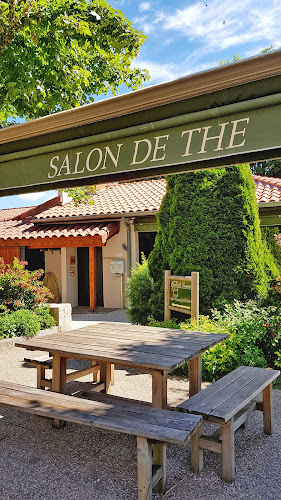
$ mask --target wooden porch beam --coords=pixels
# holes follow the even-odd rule
[[[29,248],[33,248],[40,249],[69,247],[73,248],[78,247],[85,247],[90,246],[94,247],[98,246],[100,247],[106,245],[102,241],[101,236],[97,235],[98,236],[91,236],[85,237],[81,236],[73,237],[60,237],[48,238],[26,239],[0,240],[0,247],[19,247],[24,246]]]
[[[94,246],[89,246],[89,281],[90,309],[93,310],[96,308],[96,250]]]

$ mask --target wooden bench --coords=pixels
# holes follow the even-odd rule
[[[200,416],[153,409],[140,405],[127,403],[89,401],[75,397],[1,381],[0,386],[0,406],[11,408],[25,412],[50,418],[82,424],[109,431],[114,431],[137,436],[138,500],[152,500],[152,488],[155,487],[160,492],[165,490],[166,470],[166,443],[184,445],[192,434],[196,431],[202,420]]]
[[[241,366],[178,406],[176,410],[204,416],[204,421],[219,426],[219,430],[210,437],[202,434],[202,426],[193,436],[191,440],[191,467],[193,471],[200,472],[203,467],[203,449],[216,452],[222,454],[222,479],[227,482],[233,482],[235,475],[235,455],[234,432],[245,423],[249,414],[255,410],[263,410],[263,418],[264,434],[272,434],[272,382],[280,375],[280,371],[276,370],[253,367]],[[255,401],[256,396],[262,391],[264,401]]]
[[[52,389],[52,379],[46,379],[46,369],[52,369],[53,365],[53,358],[51,357],[46,358],[45,356],[39,356],[37,357],[25,357],[24,360],[28,365],[35,366],[37,369],[37,389],[43,389],[47,388]],[[92,366],[79,370],[74,371],[66,375],[66,382],[72,381],[82,377],[89,374],[93,373],[94,381],[98,383],[100,382],[99,375],[100,371],[100,367],[98,363],[94,362],[93,361]],[[105,388],[105,383],[99,386],[101,390]]]

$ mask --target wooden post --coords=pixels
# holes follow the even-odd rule
[[[52,391],[65,394],[66,388],[66,363],[67,359],[66,357],[62,357],[58,354],[53,354],[52,375]],[[53,419],[53,427],[58,429],[64,426],[65,422],[58,419]]]
[[[191,456],[191,470],[194,472],[199,474],[202,471],[203,467],[203,449],[199,447],[199,439],[202,435],[203,431],[203,424],[201,423],[196,430],[192,435],[190,440]]]
[[[90,309],[93,310],[96,308],[96,251],[95,247],[91,246],[89,248],[89,285],[90,305]]]
[[[189,397],[191,397],[201,391],[202,371],[202,357],[203,356],[199,355],[194,358],[190,360],[189,361]]]
[[[105,382],[105,393],[110,394],[111,390],[111,381],[112,365],[113,364],[109,363],[100,362],[100,380],[101,382]]]
[[[191,272],[191,318],[195,318],[197,322],[197,328],[199,328],[199,272]]]
[[[272,383],[263,390],[263,419],[264,433],[270,435],[272,434]]]
[[[152,500],[152,447],[146,438],[137,436],[137,464],[138,486],[138,500]]]
[[[152,408],[159,409],[165,409],[167,406],[167,373],[163,371],[156,370],[152,370]]]
[[[157,465],[161,467],[162,471],[162,474],[160,480],[156,484],[154,488],[155,492],[162,493],[166,492],[165,491],[166,485],[166,455],[167,445],[164,443],[158,443],[152,445],[153,455],[153,465]]]
[[[222,436],[222,479],[229,483],[233,483],[235,476],[235,454],[234,431],[234,418],[231,418],[226,424],[221,426]]]
[[[169,309],[170,293],[170,280],[169,278],[171,274],[171,271],[169,270],[165,270],[165,274],[164,279],[165,283],[164,284],[164,320],[167,321],[171,319],[171,310]]]
[[[100,381],[100,368],[99,370],[94,372],[93,375],[93,380],[95,383],[99,383]],[[92,361],[92,365],[94,366],[98,363],[96,361]]]
[[[45,388],[46,387],[42,386],[42,380],[45,380],[45,372],[46,368],[43,366],[37,366],[37,388],[42,389],[44,390]]]

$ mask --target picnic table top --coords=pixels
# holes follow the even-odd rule
[[[15,343],[16,347],[45,351],[70,358],[89,359],[126,366],[148,369],[163,370],[169,372],[181,366],[191,359],[197,356],[209,348],[228,338],[227,334],[179,330],[165,328],[151,327],[127,324],[104,322],[73,330],[48,335],[41,337],[20,340]]]

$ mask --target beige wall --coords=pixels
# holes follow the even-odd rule
[[[104,305],[105,308],[119,308],[124,307],[124,301],[121,297],[124,293],[124,288],[127,277],[127,252],[122,247],[122,243],[127,244],[126,226],[120,221],[120,232],[109,240],[103,250],[103,283]],[[121,259],[125,260],[125,275],[121,276],[116,276],[111,273],[111,261],[116,259]],[[122,286],[122,292],[120,291]]]
[[[62,290],[61,269],[61,256],[60,249],[56,250],[53,250],[45,251],[45,273],[50,272],[54,273],[55,277],[56,276],[59,289],[60,295],[62,295]]]
[[[62,284],[62,290],[61,294],[63,303],[70,303],[75,308],[78,304],[78,289],[77,256],[77,248],[61,248],[61,264],[62,276],[61,280]],[[70,264],[70,257],[75,257],[75,264]]]

